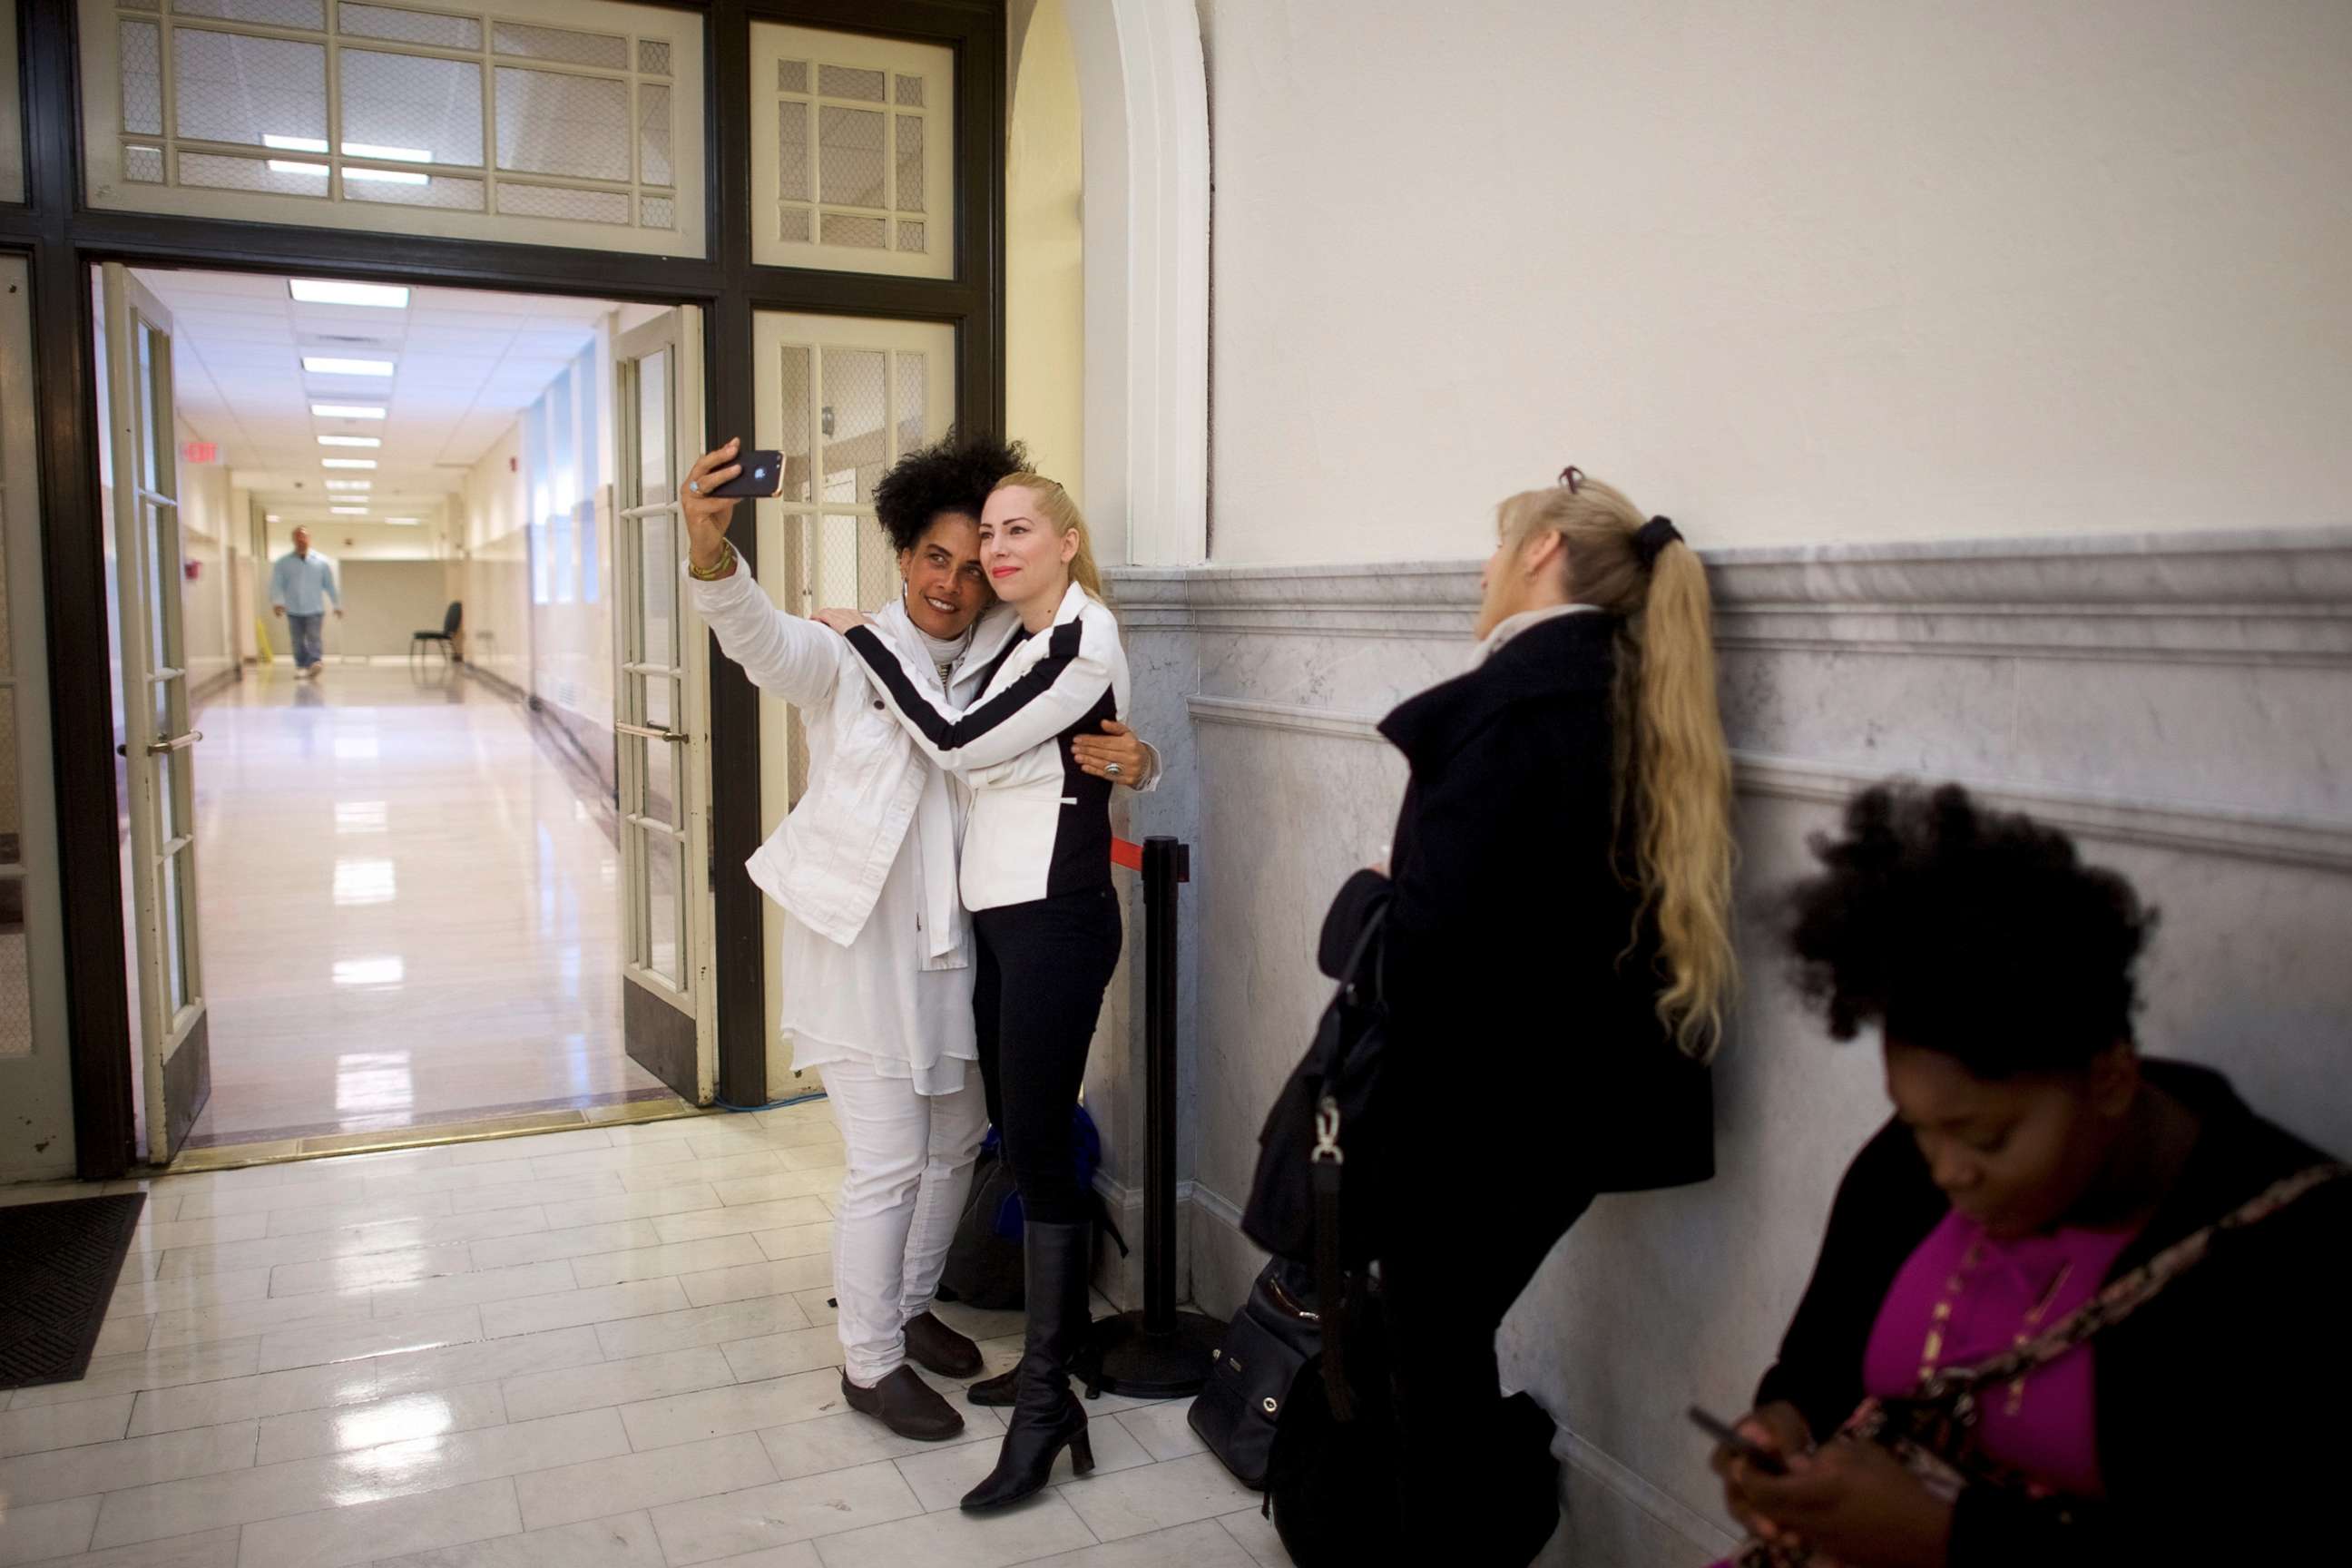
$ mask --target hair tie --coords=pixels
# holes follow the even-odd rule
[[[1581,469],[1572,464],[1559,471],[1557,482],[1565,487],[1573,494],[1577,493],[1580,483],[1585,477]]]
[[[1668,544],[1683,541],[1683,536],[1668,517],[1654,516],[1633,534],[1633,549],[1643,570],[1651,569],[1658,556]]]

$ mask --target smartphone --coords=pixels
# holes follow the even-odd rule
[[[709,489],[706,493],[710,497],[723,499],[764,499],[777,495],[782,489],[783,461],[782,451],[756,449],[740,454],[739,460],[742,469],[734,478]]]
[[[1779,1455],[1760,1446],[1740,1433],[1731,1425],[1696,1406],[1691,1406],[1687,1413],[1689,1419],[1720,1445],[1733,1451],[1760,1473],[1775,1477],[1786,1474],[1786,1466]]]

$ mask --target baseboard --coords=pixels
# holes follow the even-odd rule
[[[1107,1244],[1097,1254],[1094,1283],[1108,1300],[1123,1310],[1140,1309],[1144,1304],[1145,1224],[1145,1195],[1142,1187],[1124,1185],[1098,1169],[1093,1184],[1103,1198],[1129,1251],[1122,1255],[1116,1243]],[[1175,1196],[1175,1240],[1176,1292],[1179,1301],[1198,1301],[1192,1265],[1194,1197],[1192,1182],[1179,1182]]]

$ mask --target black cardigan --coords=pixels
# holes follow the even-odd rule
[[[2326,1184],[2251,1228],[2229,1237],[2153,1300],[2094,1338],[2095,1436],[2105,1500],[2060,1497],[2035,1504],[1988,1490],[1965,1492],[1956,1513],[1951,1568],[2023,1568],[2032,1564],[2284,1563],[2336,1559],[2347,1547],[2339,1500],[2352,1392],[2341,1328],[2345,1314],[2339,1271],[2352,1230],[2352,1179]],[[1948,1211],[1906,1129],[1890,1121],[1854,1159],[1837,1195],[1814,1274],[1756,1402],[1794,1404],[1818,1436],[1827,1437],[1862,1400],[1864,1355],[1882,1303],[1902,1266]],[[2284,1178],[2327,1158],[2248,1109],[2219,1074],[2186,1064],[2147,1060],[2146,1078],[2195,1110],[2202,1127],[2176,1186],[2108,1276],[2125,1273]]]
[[[1636,905],[1616,854],[1612,701],[1617,617],[1582,611],[1539,623],[1515,636],[1479,668],[1408,700],[1382,721],[1381,732],[1405,754],[1412,773],[1391,847],[1391,878],[1362,871],[1342,888],[1323,929],[1321,964],[1335,974],[1373,909],[1389,905],[1383,956],[1394,1058],[1420,1085],[1437,1164],[1457,1156],[1492,1172],[1498,1140],[1531,1141],[1552,1178],[1590,1193],[1641,1190],[1705,1181],[1714,1173],[1709,1070],[1677,1049],[1655,1014],[1654,939],[1647,931],[1630,955]]]

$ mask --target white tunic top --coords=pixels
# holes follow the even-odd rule
[[[817,1068],[854,1057],[880,1077],[910,1079],[919,1095],[955,1093],[966,1083],[966,1063],[976,1060],[971,968],[922,968],[921,834],[909,832],[887,874],[873,910],[857,937],[846,947],[830,941],[782,912],[781,1026],[792,1037],[794,1069]]]
[[[781,1023],[794,1041],[794,1068],[817,1068],[853,1057],[878,1076],[911,1079],[916,1093],[928,1096],[956,1092],[966,1084],[965,1063],[976,1059],[970,968],[917,968],[895,954],[929,950],[923,932],[924,834],[908,833],[857,941],[843,948],[784,913],[782,960],[785,994]],[[909,626],[944,682],[952,682],[959,664],[976,640],[970,632],[948,644]],[[962,791],[951,785],[958,840],[967,816]],[[876,962],[882,949],[892,950],[894,957]]]

